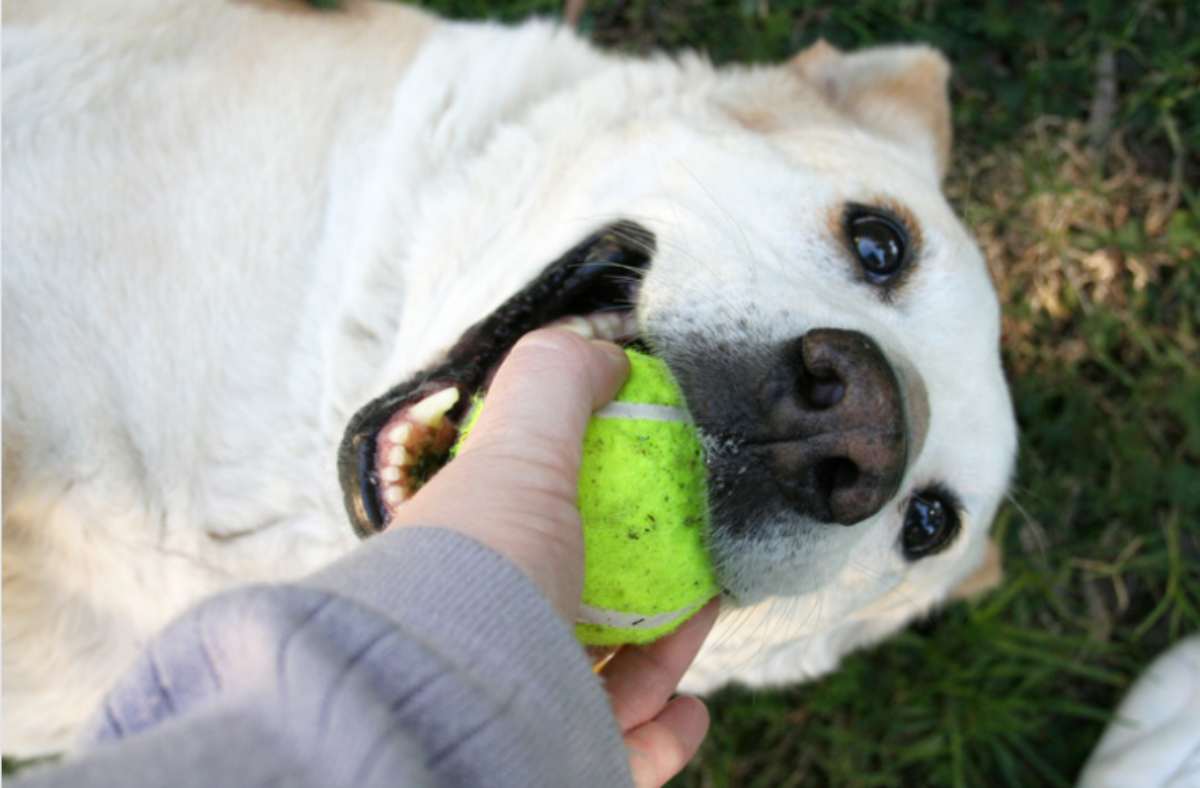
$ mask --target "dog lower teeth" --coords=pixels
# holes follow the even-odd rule
[[[433,428],[440,424],[444,416],[457,402],[460,396],[457,387],[450,386],[426,397],[410,408],[407,415],[411,421]]]
[[[455,426],[445,415],[460,401],[461,393],[456,386],[448,386],[434,392],[394,415],[391,421],[379,434],[377,450],[377,480],[380,498],[386,511],[385,520],[390,521],[400,505],[414,494],[431,471],[430,464],[438,462],[448,451],[457,433]]]

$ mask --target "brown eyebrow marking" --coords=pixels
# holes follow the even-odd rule
[[[924,241],[921,224],[913,213],[903,204],[893,198],[880,196],[864,204],[873,207],[878,207],[891,214],[906,228],[909,234],[910,250],[914,258],[918,256],[922,250]]]
[[[834,205],[826,217],[826,225],[830,234],[841,247],[846,250],[847,259],[854,267],[855,273],[859,272],[859,263],[848,233],[848,219],[853,208],[858,207],[874,209],[887,216],[904,228],[908,236],[905,267],[893,279],[885,284],[870,283],[861,275],[856,277],[876,290],[884,302],[891,303],[907,282],[923,255],[924,239],[921,226],[912,212],[903,204],[891,197],[877,195],[861,200],[845,200]]]

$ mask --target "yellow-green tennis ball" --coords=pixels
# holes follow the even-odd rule
[[[705,468],[700,440],[688,416],[680,392],[665,363],[649,355],[627,350],[632,373],[613,401],[595,413],[584,436],[578,499],[585,545],[585,572],[582,606],[575,634],[584,645],[606,646],[650,642],[674,631],[719,591],[705,544],[708,516]],[[463,426],[455,454],[481,410],[478,401]]]

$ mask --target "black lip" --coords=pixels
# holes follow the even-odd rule
[[[655,246],[654,235],[636,223],[621,220],[594,233],[545,268],[531,283],[466,331],[442,361],[435,363],[366,404],[350,419],[338,452],[338,473],[346,510],[356,534],[364,538],[384,528],[375,477],[376,436],[395,411],[451,384],[471,393],[483,386],[486,377],[521,336],[560,317],[584,313],[615,304],[629,304],[637,281],[650,262]],[[447,416],[457,420],[470,402],[464,396]]]

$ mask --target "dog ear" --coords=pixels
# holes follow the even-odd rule
[[[937,50],[923,45],[881,46],[846,54],[822,39],[791,58],[789,67],[817,89],[836,108],[873,131],[927,152],[939,179],[945,174],[950,154],[952,134],[947,86],[950,70],[948,62]]]
[[[1003,578],[1003,562],[1001,550],[993,537],[989,537],[986,548],[984,559],[978,568],[955,587],[950,594],[950,600],[965,600],[975,598],[998,587]]]

